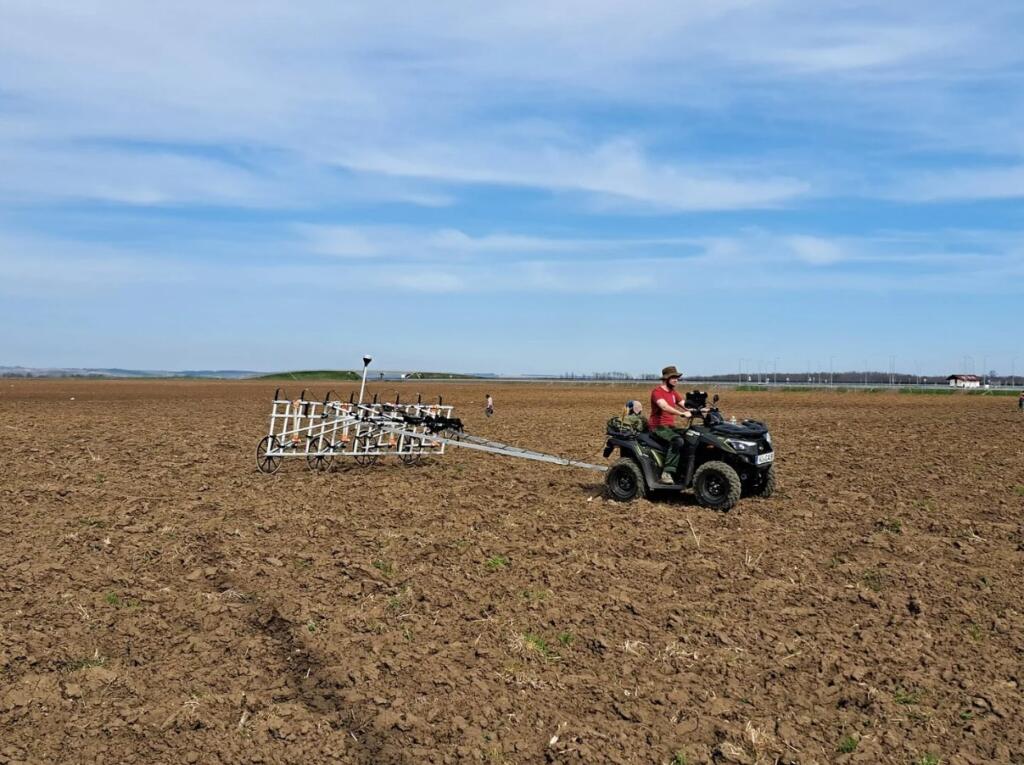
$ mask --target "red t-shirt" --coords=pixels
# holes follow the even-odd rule
[[[673,413],[662,410],[657,401],[661,400],[676,408],[683,408],[679,406],[684,402],[684,398],[675,390],[665,390],[662,386],[658,386],[651,392],[651,414],[649,420],[649,426],[651,430],[660,427],[673,427],[675,415]]]

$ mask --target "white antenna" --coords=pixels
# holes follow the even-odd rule
[[[372,357],[369,355],[365,355],[362,357],[363,365],[362,382],[359,397],[359,404],[361,404],[363,400],[365,389],[367,370],[369,365],[372,361]]]

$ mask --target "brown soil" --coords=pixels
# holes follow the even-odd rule
[[[886,763],[1024,763],[1024,571],[1024,423],[1012,398],[722,392],[725,411],[768,421],[778,449],[779,491],[771,500],[747,499],[728,515],[698,508],[687,496],[625,505],[604,500],[599,474],[462,451],[410,469],[394,463],[314,474],[298,459],[270,477],[256,472],[253,449],[265,430],[273,383],[0,381],[0,431],[7,451],[0,482],[0,762],[355,762]],[[604,423],[628,397],[646,397],[643,387],[418,384],[456,405],[470,432],[600,463]],[[498,414],[483,418],[483,395],[494,393]]]

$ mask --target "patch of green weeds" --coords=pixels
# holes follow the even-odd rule
[[[551,593],[547,590],[535,590],[525,589],[520,591],[520,597],[527,602],[536,603],[543,602],[547,600]]]
[[[527,633],[522,636],[523,647],[525,651],[536,654],[547,660],[558,659],[557,654],[552,651],[543,637],[532,633]]]
[[[869,589],[877,593],[881,591],[884,587],[886,582],[884,574],[876,569],[868,569],[862,574],[861,579],[862,583]]]
[[[670,765],[689,765],[688,759],[682,751],[677,751],[674,755],[670,762]]]
[[[898,518],[882,518],[875,522],[876,530],[894,535],[901,534],[903,529],[901,520]]]
[[[1015,487],[1014,491],[1018,497],[1019,496],[1024,497],[1024,485],[1019,485]]]
[[[306,625],[307,629],[310,633],[315,634],[319,633],[323,628],[322,621],[315,619],[310,619]]]
[[[394,575],[395,569],[392,562],[384,560],[375,560],[372,565],[385,577],[389,578]]]
[[[387,605],[388,610],[396,613],[402,611],[409,599],[410,589],[408,585],[404,585],[396,594],[388,598]]]
[[[297,570],[305,570],[311,568],[313,564],[312,559],[300,557],[296,557],[292,559],[292,566]]]
[[[894,693],[893,696],[895,703],[903,705],[915,705],[920,703],[922,695],[920,691],[909,691],[902,688],[897,688]]]
[[[77,658],[61,662],[58,666],[59,670],[65,672],[76,672],[84,669],[100,667],[104,666],[106,658],[98,655],[98,653],[90,657]]]
[[[969,709],[960,712],[959,717],[961,721],[968,722],[974,718],[974,712]]]
[[[129,598],[122,598],[114,592],[109,592],[104,595],[103,599],[105,603],[115,608],[123,608],[134,609],[140,607],[140,602],[137,600]]]
[[[559,643],[564,647],[568,647],[572,644],[575,639],[571,632],[564,631],[564,632],[559,633],[558,638]]]
[[[106,528],[106,522],[100,519],[90,518],[83,518],[78,522],[82,525],[87,527]]]
[[[913,765],[941,765],[941,761],[939,757],[930,753],[928,753],[921,756]]]
[[[976,642],[980,642],[983,637],[983,630],[981,626],[973,622],[968,625],[967,630],[968,635]]]
[[[509,564],[509,560],[506,556],[500,555],[494,555],[486,561],[486,567],[491,571],[497,571],[503,569]]]
[[[844,735],[837,744],[837,751],[841,753],[851,753],[856,750],[858,743],[858,739],[851,735]]]

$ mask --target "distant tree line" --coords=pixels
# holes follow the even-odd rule
[[[684,379],[689,379],[724,383],[842,385],[858,384],[865,385],[948,385],[947,375],[916,375],[902,372],[852,371],[759,372],[737,372],[713,375],[685,374]],[[587,373],[567,372],[557,375],[540,375],[539,378],[568,380],[655,381],[660,379],[660,373],[652,372],[637,374],[613,371]],[[987,384],[994,386],[1024,386],[1024,375],[999,375],[994,370],[985,375],[978,376]]]

